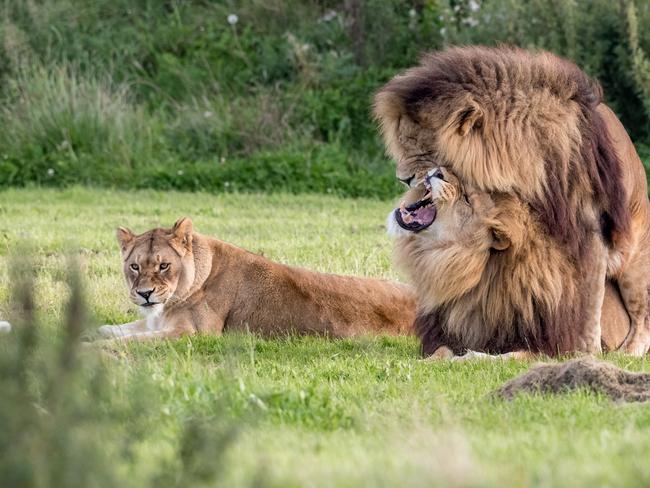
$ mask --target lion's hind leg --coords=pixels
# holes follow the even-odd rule
[[[617,279],[624,305],[630,318],[630,330],[620,349],[635,356],[641,356],[647,353],[650,347],[650,278],[648,271],[650,260],[650,253],[646,251],[631,259]]]

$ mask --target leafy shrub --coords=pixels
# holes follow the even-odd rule
[[[128,168],[134,172],[164,153],[160,145],[159,123],[142,108],[130,104],[128,92],[124,86],[115,87],[109,82],[86,77],[82,78],[71,68],[47,70],[43,67],[35,66],[21,69],[9,84],[4,105],[0,106],[0,124],[4,127],[0,134],[0,152],[2,159],[0,166],[0,184],[23,184],[28,181],[46,184],[53,180],[63,184],[73,182],[111,181],[113,171],[117,168]]]
[[[292,149],[270,152],[260,152],[245,158],[226,160],[217,164],[198,163],[190,166],[171,166],[160,167],[148,173],[146,177],[135,180],[135,186],[145,188],[189,190],[196,191],[231,191],[248,192],[253,191],[274,192],[279,190],[294,193],[310,192],[327,193],[349,197],[366,197],[389,198],[399,193],[399,186],[394,177],[391,165],[385,160],[371,162],[356,158],[336,145],[324,145],[308,149]]]
[[[373,92],[395,73],[417,62],[420,53],[452,44],[508,44],[545,48],[572,59],[603,83],[607,99],[638,143],[650,143],[650,79],[647,56],[650,51],[650,3],[638,1],[454,0],[270,0],[266,1],[52,0],[5,0],[0,28],[0,117],[4,129],[0,136],[0,185],[84,183],[125,187],[153,186],[221,191],[225,188],[270,191],[333,191],[346,195],[392,196],[399,187],[386,183],[393,175],[369,112]]]

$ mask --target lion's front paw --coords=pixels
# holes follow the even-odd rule
[[[628,354],[637,357],[641,357],[648,353],[649,345],[646,340],[633,340],[628,343],[623,345],[621,348],[623,350]]]
[[[463,361],[481,359],[481,360],[488,359],[494,359],[499,356],[495,356],[485,353],[476,351],[468,350],[464,355],[460,356],[454,356],[451,361]]]
[[[116,338],[121,336],[121,330],[120,326],[104,325],[99,327],[98,331],[101,336],[105,338]]]

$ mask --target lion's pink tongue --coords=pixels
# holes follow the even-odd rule
[[[436,211],[435,207],[431,206],[423,207],[412,211],[409,211],[404,208],[400,208],[400,212],[404,223],[409,224],[418,224],[424,227],[430,225],[435,219],[436,215]]]

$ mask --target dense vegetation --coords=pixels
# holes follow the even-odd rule
[[[640,144],[650,139],[650,2],[628,0],[246,0],[2,0],[0,10],[0,186],[38,184],[59,186],[74,183],[130,187],[224,190],[270,190],[331,192],[351,196],[392,196],[398,189],[369,113],[372,92],[395,73],[415,62],[421,52],[457,43],[512,43],[526,47],[541,46],[573,59],[603,83],[609,101]]]

